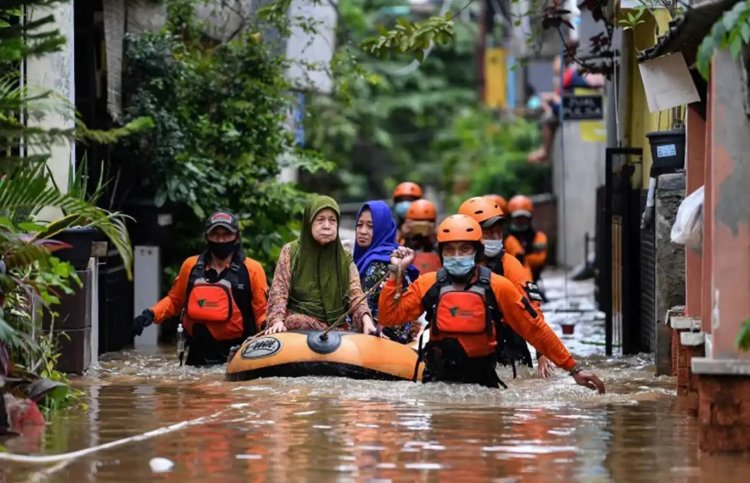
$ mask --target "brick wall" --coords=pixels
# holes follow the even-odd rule
[[[714,376],[702,374],[697,380],[699,389],[698,412],[698,418],[700,425],[700,449],[710,452],[733,451],[750,448],[750,378],[739,376]]]

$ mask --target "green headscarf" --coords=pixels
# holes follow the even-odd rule
[[[292,244],[291,285],[288,303],[288,309],[294,312],[311,316],[331,324],[347,311],[349,284],[349,271],[352,261],[351,257],[343,248],[338,233],[335,240],[325,245],[321,245],[312,237],[312,223],[316,216],[325,208],[333,209],[340,221],[340,211],[337,202],[328,196],[317,196],[308,205],[305,210],[302,230],[299,239]]]

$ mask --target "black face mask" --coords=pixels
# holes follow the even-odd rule
[[[237,247],[237,241],[223,242],[217,242],[207,241],[207,249],[209,253],[218,259],[223,260],[227,258],[235,251]]]

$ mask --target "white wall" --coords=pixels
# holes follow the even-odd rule
[[[558,239],[557,262],[560,266],[573,267],[584,262],[584,235],[587,231],[591,237],[595,235],[596,205],[596,188],[605,182],[605,144],[601,142],[588,142],[581,140],[581,123],[573,121],[565,121],[562,127],[558,128],[553,155],[554,192],[557,198],[557,213]]]
[[[32,20],[42,18],[50,14],[54,15],[55,21],[54,26],[50,26],[49,30],[56,28],[68,39],[61,51],[26,60],[24,83],[31,88],[40,88],[53,91],[62,98],[56,113],[47,111],[41,116],[28,119],[28,124],[51,128],[68,129],[74,127],[75,83],[74,56],[74,19],[73,0],[47,8],[34,8],[30,15]],[[61,141],[51,147],[51,156],[47,162],[56,183],[63,191],[67,191],[68,174],[75,161],[75,144],[67,141]],[[54,210],[42,212],[40,218],[49,219],[59,216]],[[61,104],[67,100],[71,104],[66,108]]]

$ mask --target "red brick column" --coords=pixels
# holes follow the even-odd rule
[[[688,409],[696,413],[698,409],[698,399],[697,376],[692,373],[691,365],[693,357],[703,357],[705,353],[702,334],[697,332],[701,326],[701,320],[672,314],[669,319],[669,324],[672,331],[672,353],[673,361],[672,372],[677,378],[677,394],[684,399]]]
[[[742,451],[750,450],[750,378],[743,376],[708,375],[703,374],[698,378],[699,394],[698,418],[700,425],[700,439],[699,443],[701,450],[709,452]]]

